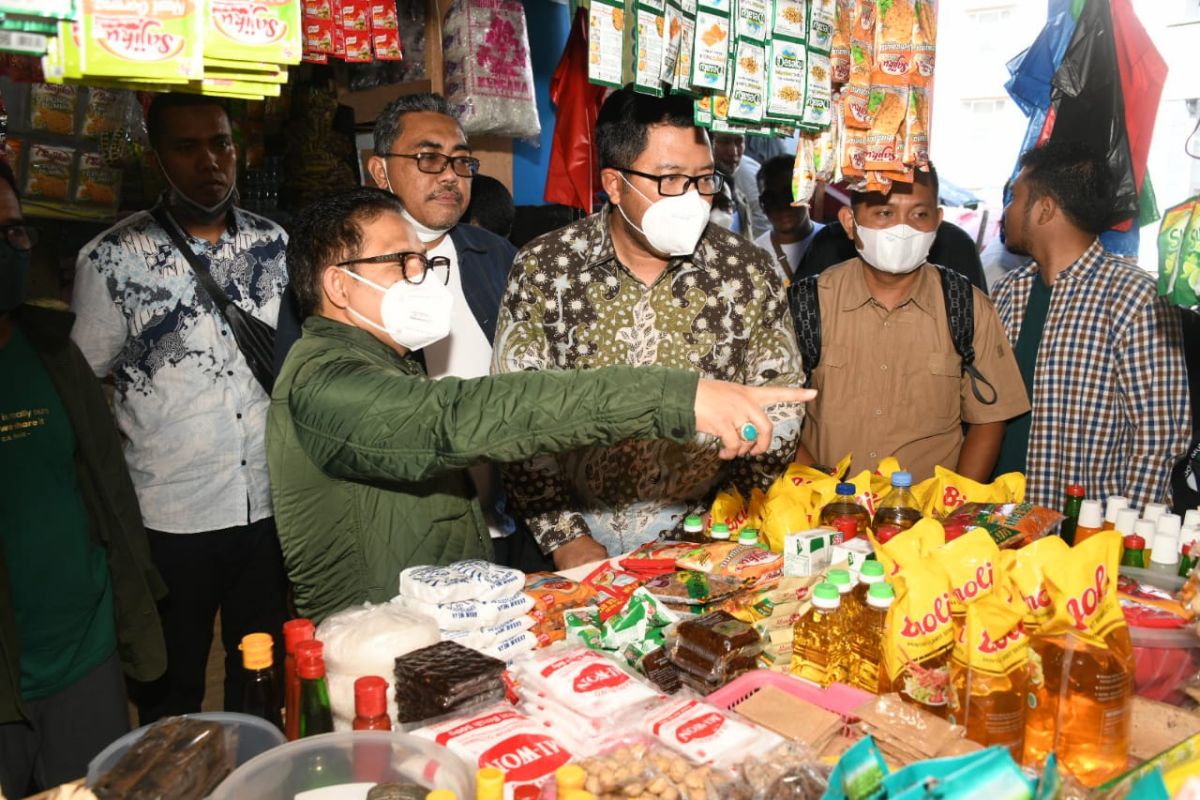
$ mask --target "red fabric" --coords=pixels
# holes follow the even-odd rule
[[[1155,121],[1168,69],[1166,64],[1133,11],[1130,0],[1110,0],[1116,53],[1124,100],[1126,129],[1128,134],[1134,178],[1139,195],[1142,189]]]
[[[550,98],[557,110],[557,114],[544,195],[545,201],[581,209],[586,213],[592,213],[594,195],[599,185],[594,135],[598,113],[606,93],[605,87],[590,84],[588,80],[588,16],[586,7],[577,12],[563,56],[551,80]]]

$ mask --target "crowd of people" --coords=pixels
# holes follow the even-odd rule
[[[1027,499],[1054,507],[1067,483],[1085,483],[1091,496],[1125,495],[1136,505],[1168,499],[1168,473],[1187,451],[1192,424],[1180,321],[1145,271],[1104,251],[1097,238],[1111,220],[1112,182],[1102,154],[1058,143],[1024,154],[1004,221],[1008,249],[1027,258],[988,290],[973,241],[942,218],[933,167],[887,193],[859,193],[825,226],[791,203],[791,155],[695,127],[691,100],[617,90],[604,102],[595,132],[605,204],[599,212],[514,249],[511,201],[485,182],[454,111],[436,94],[400,97],[378,117],[368,169],[373,186],[328,195],[301,213],[290,232],[237,206],[234,136],[222,105],[204,96],[158,95],[147,112],[148,137],[168,188],[155,208],[126,217],[79,252],[71,313],[23,301],[35,230],[23,220],[13,172],[0,164],[0,410],[0,461],[4,469],[0,626],[0,788],[14,796],[81,776],[88,759],[129,727],[125,681],[142,723],[201,708],[214,623],[220,613],[227,707],[242,697],[236,645],[250,631],[278,631],[289,616],[323,617],[354,604],[391,599],[403,567],[483,557],[530,571],[576,567],[676,532],[723,487],[766,488],[794,462],[827,466],[852,453],[855,472],[895,455],[920,481],[940,464],[981,482],[1013,469],[1027,473]],[[273,378],[246,349],[244,314],[275,328]],[[112,385],[111,413],[100,380]]]

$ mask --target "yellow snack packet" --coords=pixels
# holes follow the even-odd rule
[[[937,466],[933,477],[922,482],[913,488],[913,493],[925,515],[943,519],[968,502],[983,503],[994,503],[1023,502],[1025,490],[1025,478],[1019,473],[1010,473],[1000,476],[991,484],[982,484],[957,474],[941,466]]]
[[[744,525],[748,515],[745,499],[734,486],[727,491],[718,493],[712,505],[711,510],[710,526],[715,524],[722,523],[728,525],[731,537],[736,537],[738,530]]]

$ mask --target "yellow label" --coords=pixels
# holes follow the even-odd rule
[[[919,521],[911,528],[897,535],[882,545],[878,543],[872,532],[868,530],[868,535],[878,560],[884,565],[886,576],[896,576],[911,565],[921,562],[936,548],[945,544],[945,534],[941,524],[934,520],[926,518]]]
[[[912,489],[923,513],[940,519],[947,516],[966,503],[999,503],[1022,502],[1025,494],[1025,478],[1019,473],[1009,473],[1000,476],[991,484],[982,484],[937,465],[934,477],[922,482]]]
[[[952,613],[962,614],[967,606],[991,594],[995,584],[995,571],[1000,550],[986,530],[977,528],[933,551],[932,555],[935,561],[946,574],[950,587]]]
[[[724,524],[728,526],[732,538],[736,538],[737,531],[744,525],[748,515],[745,499],[735,487],[730,490],[718,493],[711,507],[711,525]]]
[[[1054,606],[1054,616],[1042,629],[1047,635],[1071,634],[1098,648],[1107,648],[1105,638],[1116,629],[1126,625],[1117,595],[1117,577],[1122,534],[1115,531],[1105,531],[1094,535],[1069,550],[1065,558],[1057,560],[1044,571]]]
[[[1047,571],[1067,558],[1070,548],[1062,539],[1056,536],[1049,536],[1034,542],[1018,550],[1005,550],[1000,553],[1002,568],[1011,578],[1014,590],[1024,607],[1024,624],[1027,631],[1032,632],[1044,626],[1054,616],[1054,606],[1049,587],[1045,577]]]

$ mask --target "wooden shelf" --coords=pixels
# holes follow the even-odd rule
[[[381,86],[359,91],[351,91],[339,86],[338,103],[351,107],[354,111],[356,126],[371,126],[382,111],[391,101],[400,96],[432,91],[431,82],[426,79],[406,83]]]

